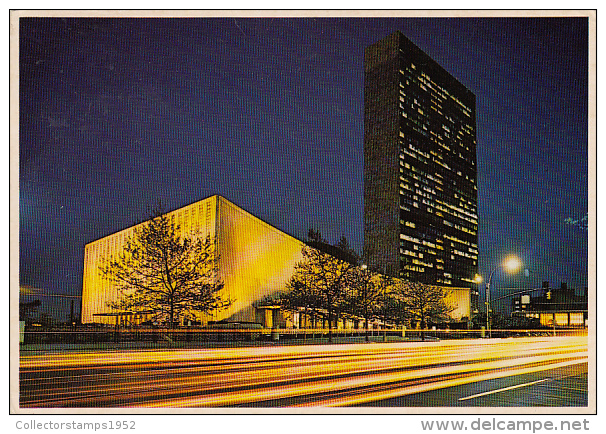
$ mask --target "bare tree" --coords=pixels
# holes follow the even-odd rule
[[[427,327],[428,321],[439,321],[447,318],[453,307],[446,303],[446,298],[449,293],[447,289],[437,286],[429,285],[417,282],[412,282],[401,280],[394,285],[393,294],[403,302],[407,313],[413,322],[418,322],[421,329],[421,339],[425,338],[424,331]]]
[[[397,293],[393,292],[389,292],[385,298],[383,307],[386,317],[391,321],[398,325],[408,325],[411,321],[413,319],[411,313],[407,310],[407,306],[405,301]]]
[[[383,310],[388,283],[388,281],[384,276],[370,271],[365,266],[355,268],[351,271],[350,286],[348,296],[348,308],[349,312],[355,315],[363,317],[365,322],[365,340],[369,341],[369,322],[370,318],[381,314]]]
[[[329,341],[332,342],[334,315],[344,303],[346,296],[346,289],[348,285],[351,271],[357,267],[355,263],[340,259],[323,250],[337,249],[334,253],[339,254],[341,247],[329,245],[323,241],[319,232],[310,231],[310,238],[312,246],[307,245],[303,246],[302,251],[303,258],[296,264],[292,282],[299,282],[300,290],[305,290],[308,295],[315,298],[315,305],[326,312],[329,329]],[[339,244],[346,245],[346,240],[342,239]]]
[[[301,275],[296,275],[291,278],[287,284],[287,291],[280,295],[280,304],[283,309],[290,312],[303,312],[305,320],[310,314],[312,318],[312,325],[315,329],[317,317],[322,316],[323,311],[322,306],[322,298],[312,285],[305,281],[301,280]],[[305,326],[307,329],[308,325],[306,322]]]
[[[160,209],[153,212],[152,218],[137,228],[132,236],[127,239],[123,250],[116,258],[106,261],[100,268],[100,272],[117,286],[119,291],[119,299],[110,306],[116,309],[138,312],[149,312],[156,318],[167,320],[172,327],[183,316],[189,314],[204,313],[229,306],[232,302],[219,294],[224,285],[217,278],[217,258],[211,238],[181,237],[178,225]]]

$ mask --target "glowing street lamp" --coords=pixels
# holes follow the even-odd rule
[[[504,269],[509,272],[515,272],[521,267],[522,263],[520,259],[517,257],[512,255],[510,256],[509,256],[504,260],[503,265]]]
[[[510,255],[505,258],[503,262],[492,271],[486,284],[486,301],[487,309],[486,313],[487,317],[486,320],[487,326],[488,336],[491,337],[491,308],[490,287],[492,278],[494,274],[498,269],[502,267],[506,272],[510,273],[514,273],[521,267],[522,263],[518,257],[514,255]]]
[[[473,305],[474,307],[473,299],[474,301],[474,296],[478,296],[479,298],[479,286],[483,281],[482,275],[476,274],[475,275],[472,282],[476,284],[475,291],[475,293],[471,293],[473,292],[473,287],[470,291],[470,307],[469,326],[471,322],[472,315],[477,313],[480,311],[476,310],[472,310]]]

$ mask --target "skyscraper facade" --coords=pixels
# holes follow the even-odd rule
[[[379,271],[414,281],[443,286],[471,288],[472,310],[477,310],[477,289],[474,280],[478,270],[478,236],[475,95],[402,34],[398,31],[365,49],[365,76],[364,193],[365,256],[369,266]]]

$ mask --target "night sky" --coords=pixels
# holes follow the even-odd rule
[[[493,296],[498,297],[512,288],[540,287],[543,280],[580,288],[587,286],[588,127],[587,116],[588,27],[586,18],[297,19],[56,19],[22,18],[20,22],[19,241],[20,284],[40,289],[45,294],[81,295],[84,244],[144,220],[158,200],[170,211],[218,193],[277,228],[304,240],[310,226],[319,230],[333,243],[344,234],[358,252],[363,247],[363,48],[398,29],[472,91],[477,98],[477,135],[480,274],[487,276],[507,253],[517,253],[530,273],[513,276],[497,273],[493,279]],[[43,298],[47,307],[62,298]]]

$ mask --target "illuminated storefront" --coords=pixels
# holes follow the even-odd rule
[[[586,327],[588,316],[588,307],[587,288],[580,289],[568,288],[567,283],[562,283],[559,288],[549,288],[549,282],[543,282],[542,294],[534,296],[526,295],[516,296],[513,300],[513,307],[512,316],[520,316],[532,319],[538,319],[539,324],[543,326],[568,327]]]

